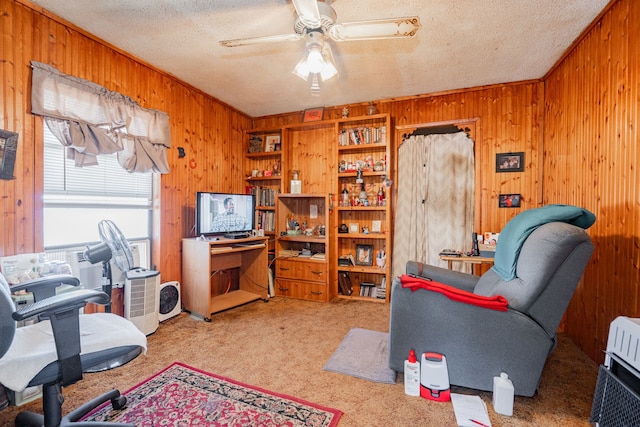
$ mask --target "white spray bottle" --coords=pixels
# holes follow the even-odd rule
[[[412,348],[409,353],[408,359],[404,363],[404,376],[405,394],[412,396],[420,396],[420,364],[417,360],[415,352]]]

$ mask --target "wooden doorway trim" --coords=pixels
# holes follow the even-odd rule
[[[431,122],[417,124],[401,125],[395,126],[395,141],[397,141],[393,156],[394,158],[393,181],[397,184],[392,187],[393,206],[397,206],[398,176],[398,155],[399,149],[404,141],[404,138],[421,129],[429,129],[454,127],[466,132],[469,138],[473,140],[474,144],[475,169],[474,174],[475,185],[474,204],[474,230],[482,230],[480,219],[482,218],[481,211],[481,202],[482,198],[487,196],[483,190],[483,186],[479,185],[481,176],[478,165],[482,164],[481,159],[481,154],[482,150],[478,148],[478,141],[482,141],[481,134],[481,127],[479,124],[480,118],[476,117],[449,121]],[[392,224],[395,224],[395,208],[392,211]]]

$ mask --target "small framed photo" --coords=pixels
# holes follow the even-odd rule
[[[18,133],[8,131],[4,130],[0,130],[0,179],[7,180],[11,180],[15,178],[13,175],[17,151]]]
[[[521,206],[521,194],[499,194],[499,208],[517,208]]]
[[[265,152],[270,152],[279,151],[280,141],[280,136],[278,135],[270,135],[266,137],[265,144]],[[278,149],[275,148],[278,147]]]
[[[371,232],[374,233],[381,233],[381,220],[373,220],[371,224]]]
[[[304,111],[303,120],[303,122],[307,122],[320,121],[323,119],[324,107],[320,107],[318,108],[308,109]]]
[[[364,266],[373,266],[373,245],[356,245],[356,259],[354,264]]]
[[[524,152],[514,152],[512,153],[502,153],[496,154],[496,172],[522,172],[524,169]]]
[[[359,223],[349,223],[349,233],[358,233],[360,232]]]

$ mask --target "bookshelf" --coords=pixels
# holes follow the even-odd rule
[[[246,154],[246,173],[247,193],[255,195],[256,207],[256,222],[253,228],[263,230],[266,236],[275,236],[275,215],[276,195],[282,191],[283,180],[282,175],[283,154],[282,145],[282,134],[281,129],[258,129],[245,132]]]
[[[335,266],[338,272],[337,295],[341,298],[351,298],[382,302],[388,302],[389,296],[387,291],[391,283],[391,250],[392,246],[391,193],[388,180],[391,176],[391,152],[389,115],[384,114],[341,120],[338,124],[337,141],[337,186],[336,222],[338,230],[333,237],[337,255]],[[339,232],[343,224],[345,232]]]
[[[388,302],[389,298],[381,285],[391,285],[391,256],[392,240],[391,189],[385,186],[392,174],[392,156],[391,124],[389,113],[376,115],[330,119],[314,122],[286,124],[278,128],[253,130],[246,132],[247,151],[252,144],[264,151],[246,152],[247,184],[249,191],[261,192],[268,188],[276,198],[275,207],[269,202],[260,201],[256,208],[261,216],[274,218],[275,226],[268,221],[263,228],[266,235],[272,235],[275,240],[271,249],[275,257],[275,279],[292,286],[284,286],[279,294],[323,301],[336,297],[361,299],[378,302]],[[309,269],[313,264],[282,257],[279,253],[290,245],[295,251],[309,243],[303,236],[281,236],[286,230],[282,218],[294,209],[295,205],[302,206],[314,198],[322,198],[326,217],[325,246],[325,260],[321,261],[323,279],[316,282],[307,279],[318,276],[318,271],[303,273],[302,267]],[[359,248],[370,249],[372,256],[371,265],[341,265],[340,258],[350,254],[355,258]],[[291,194],[290,183],[294,171],[300,171],[301,194]],[[265,171],[279,161],[278,175],[251,176],[252,170]],[[353,291],[349,294],[340,292],[340,280],[345,274],[349,277]],[[273,152],[264,150],[267,138],[280,140],[279,150]],[[342,204],[341,195],[343,188],[347,190],[348,204]],[[346,233],[338,233],[340,224],[353,227]],[[378,255],[385,253],[385,263],[378,265]],[[284,277],[284,272],[296,270],[295,276]]]
[[[282,193],[277,196],[276,219],[276,229],[277,233],[275,245],[277,260],[275,268],[275,281],[274,286],[276,295],[322,302],[328,302],[333,296],[328,281],[329,274],[328,270],[329,228],[329,201],[327,196],[316,194],[296,194]]]

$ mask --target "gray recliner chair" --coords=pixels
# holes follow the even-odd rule
[[[63,416],[62,406],[63,402],[62,388],[81,380],[84,372],[93,372],[114,368],[130,361],[146,350],[146,337],[131,321],[110,313],[79,314],[88,301],[104,305],[110,303],[110,297],[102,291],[82,289],[74,290],[56,295],[55,288],[64,285],[79,286],[78,278],[70,276],[55,276],[10,286],[0,273],[0,383],[9,389],[20,392],[27,387],[42,385],[43,389],[43,414],[21,412],[15,419],[15,426],[39,426],[52,427],[72,425],[83,426],[132,426],[128,424],[106,423],[88,423],[76,422],[93,409],[110,400],[114,408],[122,408],[127,400],[116,390],[111,390]],[[11,294],[22,290],[34,293],[35,303],[15,308]],[[17,328],[17,321],[23,321],[38,318],[39,322]]]
[[[489,297],[500,295],[508,300],[508,310],[499,311],[453,300],[441,293],[424,289],[412,290],[402,286],[400,278],[394,279],[391,296],[389,368],[401,372],[410,349],[415,349],[416,353],[435,352],[446,355],[450,384],[479,390],[492,391],[494,377],[505,371],[512,381],[516,395],[533,396],[538,387],[542,371],[548,356],[556,345],[556,331],[593,251],[593,244],[583,228],[564,222],[550,222],[536,228],[524,240],[515,264],[515,278],[506,281],[492,268],[480,277],[409,261],[406,267],[406,274],[433,280],[478,295]],[[509,237],[500,233],[497,253]]]

